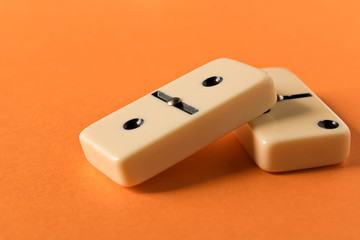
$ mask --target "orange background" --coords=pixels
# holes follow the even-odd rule
[[[0,239],[254,239],[360,239],[360,233],[360,126],[359,104],[360,34],[360,1],[348,1],[193,1],[138,0],[130,1],[103,0],[99,1],[34,1],[2,0],[0,4],[0,165]],[[78,134],[86,126],[205,63],[218,57],[229,57],[257,67],[284,67],[293,71],[347,123],[352,132],[352,147],[349,159],[337,166],[279,174],[269,174],[259,169],[231,133],[152,179],[134,188],[124,188],[111,181],[86,161],[78,140]]]

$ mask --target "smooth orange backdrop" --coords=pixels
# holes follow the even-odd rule
[[[304,1],[189,1],[141,0],[127,1],[105,0],[76,1],[1,0],[0,6],[0,239],[278,239],[360,239],[360,110],[359,81],[360,59],[360,1]],[[279,174],[266,173],[257,167],[231,133],[152,179],[134,188],[124,188],[111,181],[86,161],[77,137],[86,126],[205,63],[218,57],[229,57],[257,67],[284,67],[293,71],[349,125],[352,135],[352,147],[349,159],[337,166]]]

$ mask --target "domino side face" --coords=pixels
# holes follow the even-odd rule
[[[192,154],[208,144],[232,131],[272,107],[276,101],[276,92],[272,80],[266,72],[236,61],[228,59],[218,59],[202,66],[96,122],[82,131],[80,135],[80,141],[87,159],[102,172],[116,182],[124,186],[131,186],[141,183]]]
[[[278,172],[296,170],[330,165],[342,162],[348,157],[350,149],[350,132],[346,124],[291,72],[282,68],[269,68],[264,70],[268,72],[273,78],[278,95],[278,101],[270,111],[253,120],[235,131],[236,135],[259,167],[266,171],[273,172]]]

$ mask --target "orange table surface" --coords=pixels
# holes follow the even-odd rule
[[[100,1],[39,1],[2,0],[0,6],[0,239],[261,239],[360,239],[360,110],[359,80],[360,60],[360,1],[316,1],[188,1],[143,0],[125,1],[106,0]],[[109,179],[87,162],[78,140],[79,132],[90,124],[205,63],[220,57],[232,58],[256,67],[285,67],[294,72],[348,124],[352,137],[350,157],[343,163],[335,166],[278,174],[267,173],[258,168],[232,133],[213,143],[150,180],[134,188],[123,188]]]

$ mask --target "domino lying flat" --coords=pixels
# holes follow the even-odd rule
[[[141,183],[197,151],[203,147],[237,128],[243,124],[260,115],[276,103],[276,94],[273,82],[266,72],[230,59],[217,59],[187,74],[100,120],[91,125],[81,132],[80,141],[87,159],[98,169],[117,183],[126,186],[131,186]]]
[[[335,164],[343,161],[348,157],[350,148],[350,131],[344,122],[330,109],[308,88],[293,74],[288,70],[280,68],[269,68],[264,70],[268,72],[273,78],[278,94],[278,101],[276,105],[264,114],[235,131],[236,135],[259,167],[266,171],[273,172],[278,172],[296,170],[317,167]]]

